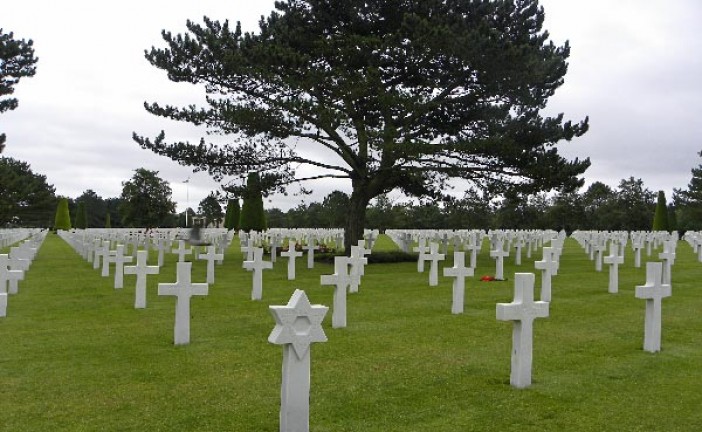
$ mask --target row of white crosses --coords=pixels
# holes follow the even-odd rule
[[[176,283],[158,283],[158,295],[171,295],[176,297],[176,306],[174,326],[174,345],[181,345],[190,343],[190,298],[195,295],[208,295],[208,283],[214,283],[214,262],[223,260],[223,254],[216,254],[214,244],[207,247],[207,253],[199,258],[207,260],[207,283],[191,283],[192,262],[177,261]],[[160,266],[149,266],[147,263],[149,251],[145,250],[137,250],[136,266],[124,266],[125,262],[130,262],[132,258],[124,255],[124,245],[117,244],[115,251],[110,251],[110,240],[99,241],[103,244],[95,248],[95,259],[99,260],[102,256],[102,276],[109,275],[109,262],[115,263],[115,288],[122,288],[122,277],[123,273],[136,275],[135,304],[135,309],[142,309],[146,307],[146,281],[147,275],[159,274]]]
[[[23,280],[26,272],[35,258],[38,250],[43,242],[46,235],[46,231],[29,230],[22,230],[20,235],[6,235],[7,242],[5,247],[12,245],[17,241],[23,241],[18,246],[10,247],[10,254],[0,254],[0,317],[6,317],[8,305],[8,294],[18,294],[19,290],[19,281]]]
[[[661,340],[661,300],[672,295],[671,269],[675,259],[678,238],[676,232],[671,235],[665,232],[646,233],[637,232],[631,234],[632,245],[635,255],[635,266],[640,267],[640,252],[646,242],[652,248],[656,248],[662,244],[664,250],[657,255],[661,262],[647,262],[646,269],[646,285],[636,286],[635,298],[646,299],[646,305],[644,339],[644,350],[650,352],[660,352]],[[618,266],[624,263],[624,253],[623,248],[627,242],[627,233],[620,232],[610,233],[588,232],[578,232],[573,235],[587,251],[593,248],[601,249],[609,242],[610,254],[603,259],[604,263],[610,265],[608,293],[618,293]]]

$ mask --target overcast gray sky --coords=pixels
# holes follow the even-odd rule
[[[131,139],[132,130],[152,138],[164,128],[168,137],[198,141],[203,131],[150,115],[143,109],[143,101],[189,103],[202,101],[203,93],[191,85],[170,83],[163,72],[149,65],[142,53],[152,46],[162,47],[161,29],[182,34],[187,18],[200,22],[203,15],[219,20],[241,21],[244,30],[256,30],[259,17],[272,11],[274,0],[125,0],[118,2],[86,0],[21,0],[1,7],[0,27],[15,34],[16,38],[33,39],[38,60],[36,77],[24,79],[16,88],[19,109],[0,115],[0,129],[9,138],[3,154],[29,163],[35,173],[44,174],[59,194],[75,198],[88,188],[105,198],[120,196],[123,181],[130,179],[134,169],[141,167],[159,171],[162,178],[170,182],[180,212],[188,204],[194,208],[211,191],[220,187],[204,173],[197,173],[141,148]],[[691,178],[690,169],[702,163],[696,152],[702,150],[702,25],[702,0],[541,0],[546,12],[546,27],[557,45],[569,39],[572,49],[566,82],[548,104],[547,113],[565,112],[566,117],[577,121],[589,114],[591,129],[583,138],[559,145],[560,152],[567,157],[590,157],[593,165],[585,174],[587,184],[598,180],[615,187],[623,177],[641,178],[651,191],[664,190],[670,199],[673,188],[685,188]],[[333,189],[349,190],[345,182],[308,183],[314,194],[305,201],[320,201]],[[299,197],[274,196],[265,206],[287,209],[301,201]]]

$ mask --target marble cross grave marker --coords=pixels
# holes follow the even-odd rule
[[[515,295],[512,303],[498,303],[496,310],[497,320],[508,321],[513,321],[513,345],[512,349],[510,382],[513,387],[524,388],[531,386],[533,347],[533,321],[537,318],[546,318],[549,314],[549,302],[534,301],[533,296],[535,277],[533,273],[515,273]]]
[[[509,250],[505,250],[503,240],[498,238],[495,243],[495,248],[490,251],[490,255],[496,262],[496,267],[495,280],[504,280],[504,258],[509,256]]]
[[[644,350],[650,352],[656,352],[660,351],[661,341],[661,326],[662,304],[662,298],[671,296],[671,285],[662,283],[662,272],[663,264],[659,262],[648,262],[646,268],[646,284],[641,286],[637,286],[635,292],[635,297],[646,300],[644,343]]]
[[[174,330],[174,345],[190,344],[190,298],[194,295],[208,295],[208,285],[205,283],[191,283],[191,276],[192,262],[177,262],[177,275],[175,283],[158,283],[158,295],[171,295],[176,296],[176,306]]]
[[[351,282],[351,278],[348,272],[349,262],[349,258],[336,256],[334,262],[335,273],[331,275],[322,275],[320,279],[321,285],[334,285],[332,320],[332,328],[346,328],[346,311],[347,297],[346,292]]]
[[[317,342],[326,342],[327,338],[321,325],[328,308],[320,305],[311,305],[304,291],[296,289],[286,306],[269,306],[270,311],[276,321],[276,325],[269,336],[268,341],[273,344],[283,345],[283,357],[280,418],[280,432],[309,432],[310,361],[310,344]]]
[[[142,309],[146,307],[146,287],[147,275],[152,274],[158,274],[160,270],[159,266],[147,266],[148,251],[144,250],[139,250],[137,253],[136,266],[124,266],[124,274],[132,274],[136,275],[135,303],[134,305],[135,309]]]
[[[9,255],[5,254],[0,254],[0,293],[4,293],[17,294],[18,290],[17,281],[22,280],[24,276],[24,270],[12,270],[10,267],[10,262]]]
[[[552,286],[551,281],[552,276],[557,274],[559,263],[555,258],[552,247],[543,247],[542,251],[543,257],[541,261],[534,261],[535,268],[542,271],[542,275],[541,279],[542,283],[540,297],[540,301],[549,302],[551,301]]]
[[[465,267],[465,252],[454,251],[454,266],[449,268],[447,267],[443,269],[444,277],[454,277],[452,289],[453,294],[452,309],[452,314],[462,314],[464,309],[465,287],[465,277],[474,277],[474,269],[471,267]]]
[[[207,284],[214,284],[215,280],[215,262],[223,258],[223,254],[217,254],[215,245],[208,245],[207,248],[207,253],[199,256],[199,259],[207,261],[206,280]]]
[[[619,255],[619,246],[614,242],[610,244],[610,255],[603,258],[603,262],[609,265],[609,278],[608,293],[618,293],[618,288],[619,284],[618,279],[618,269],[619,265],[624,264],[624,257]]]
[[[263,261],[263,248],[254,248],[252,260],[243,261],[243,266],[246,270],[253,271],[253,282],[251,298],[253,300],[262,300],[262,277],[264,269],[273,269],[273,263],[268,261]]]
[[[301,257],[304,253],[301,251],[297,251],[295,248],[296,242],[293,240],[289,240],[288,246],[288,250],[280,253],[280,255],[288,258],[287,279],[290,280],[294,280],[296,277],[296,258]]]
[[[172,253],[177,254],[178,256],[178,262],[184,262],[185,258],[185,255],[188,255],[193,253],[193,249],[191,248],[186,249],[185,244],[186,244],[185,240],[179,240],[178,243],[178,248],[176,249],[172,249]]]
[[[116,250],[111,253],[110,261],[115,263],[115,267],[114,288],[119,289],[123,288],[124,282],[123,283],[124,267],[124,263],[131,263],[133,257],[124,255],[124,245],[117,245]]]
[[[430,245],[430,252],[425,254],[424,255],[424,260],[430,261],[429,282],[429,286],[438,286],[438,262],[445,259],[445,255],[438,252],[439,246],[437,243],[432,242]]]

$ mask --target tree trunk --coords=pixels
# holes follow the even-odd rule
[[[351,251],[351,246],[357,244],[359,239],[363,239],[363,235],[365,222],[366,210],[369,200],[365,183],[353,181],[353,189],[350,200],[346,223],[344,241],[345,252],[348,257]]]

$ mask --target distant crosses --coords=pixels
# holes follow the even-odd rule
[[[124,274],[132,274],[136,275],[135,303],[134,306],[137,309],[142,309],[146,307],[146,289],[147,275],[152,274],[158,274],[160,268],[157,266],[147,266],[148,251],[144,250],[139,250],[137,253],[136,266],[124,266]]]
[[[296,277],[296,258],[303,256],[303,252],[296,250],[296,242],[293,240],[289,240],[288,246],[288,250],[280,253],[280,255],[288,258],[287,279],[290,280],[294,280]]]
[[[93,257],[93,269],[98,270],[100,267],[100,260],[104,258],[107,253],[109,253],[109,241],[107,241],[107,246],[101,239],[95,239],[93,248],[94,252]]]
[[[304,291],[296,290],[286,306],[269,306],[270,311],[276,321],[276,325],[269,336],[268,341],[273,344],[283,345],[283,357],[280,418],[280,432],[309,432],[310,363],[310,344],[317,342],[326,342],[327,338],[321,324],[329,308],[319,305],[311,305]]]
[[[610,268],[609,273],[609,282],[608,293],[617,293],[619,284],[618,279],[618,269],[619,265],[624,263],[624,257],[619,255],[619,245],[615,242],[610,243],[610,255],[606,256],[603,260],[605,264],[608,264]]]
[[[368,263],[368,259],[364,255],[371,252],[369,249],[365,249],[361,244],[362,240],[359,242],[359,246],[351,246],[351,253],[348,262],[350,266],[349,274],[351,278],[350,280],[349,293],[358,293],[361,278],[364,274],[365,265]]]
[[[552,247],[543,247],[542,251],[543,257],[541,261],[535,261],[534,264],[535,268],[542,271],[541,276],[541,280],[542,284],[541,287],[540,300],[544,302],[550,302],[551,300],[552,287],[551,280],[552,276],[557,274],[559,263],[555,258]]]
[[[636,286],[635,297],[646,300],[645,324],[644,345],[643,350],[650,352],[658,352],[661,348],[661,330],[662,298],[668,297],[672,295],[671,285],[662,283],[662,273],[663,265],[659,262],[648,262],[646,268],[646,284],[642,286]]]
[[[177,262],[177,277],[175,283],[158,283],[158,295],[169,295],[176,296],[176,306],[174,332],[174,345],[188,344],[190,341],[190,298],[194,295],[208,295],[208,285],[205,283],[191,283],[191,274],[192,262]]]
[[[464,250],[470,252],[470,263],[469,267],[473,268],[475,269],[477,261],[477,255],[481,248],[482,244],[481,239],[479,239],[477,233],[473,232],[469,235],[466,245],[464,246]]]
[[[595,269],[597,272],[601,272],[602,268],[603,256],[605,248],[606,247],[605,242],[596,239],[596,242],[592,249],[594,253],[595,265]]]
[[[110,249],[110,241],[106,240],[104,242],[103,240],[104,255],[102,258],[102,264],[101,277],[109,277],[109,265],[111,261],[112,253]]]
[[[206,278],[206,282],[209,284],[214,284],[215,280],[215,262],[223,258],[223,254],[217,254],[214,245],[208,245],[207,248],[207,253],[199,256],[199,259],[207,261]]]
[[[462,314],[464,309],[465,287],[465,277],[474,277],[474,269],[471,267],[465,267],[465,252],[460,252],[454,251],[454,265],[450,268],[447,267],[443,269],[444,277],[454,277],[452,289],[453,294],[452,309],[452,314]]]
[[[513,321],[513,345],[512,352],[510,382],[513,387],[520,388],[525,388],[531,385],[533,346],[533,319],[549,317],[549,303],[541,301],[534,302],[533,294],[535,277],[533,273],[515,273],[515,291],[513,303],[497,303],[496,316],[498,320]]]
[[[345,328],[347,319],[346,309],[347,289],[351,282],[351,278],[348,272],[349,258],[336,256],[334,260],[334,266],[335,272],[331,275],[322,275],[320,279],[321,285],[334,285],[332,320],[332,328]]]
[[[253,271],[253,284],[251,298],[253,300],[262,300],[262,273],[264,269],[273,269],[273,263],[268,261],[263,261],[263,248],[254,248],[252,255],[253,255],[252,260],[244,261],[242,266],[249,271]]]

